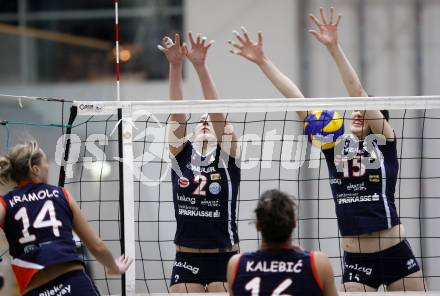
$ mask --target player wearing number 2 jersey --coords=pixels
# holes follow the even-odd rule
[[[0,198],[0,225],[3,229],[9,244],[9,251],[12,258],[12,268],[15,273],[20,292],[25,295],[59,295],[63,294],[87,296],[99,294],[94,284],[84,271],[83,261],[76,251],[76,247],[72,232],[74,230],[96,258],[108,268],[109,273],[118,274],[124,273],[130,265],[132,260],[123,256],[115,260],[106,246],[94,233],[75,201],[64,188],[54,186],[47,184],[49,165],[45,154],[34,141],[24,144],[15,146],[6,156],[0,158],[0,183],[4,185],[11,185],[16,186],[13,190]]]
[[[308,252],[303,250],[297,245],[293,243],[291,236],[296,225],[295,204],[289,196],[277,190],[269,190],[262,194],[255,210],[257,230],[261,232],[263,240],[261,248],[255,252],[239,254],[232,257],[228,264],[228,283],[230,295],[253,296],[263,295],[267,296],[292,295],[299,296],[303,295],[312,296],[322,295],[327,296],[337,295],[332,268],[328,259],[324,253],[312,251]]]
[[[240,169],[237,164],[238,147],[236,137],[231,125],[226,122],[225,114],[211,113],[202,116],[196,126],[192,140],[186,137],[186,114],[172,114],[170,119],[169,146],[173,164],[172,177],[173,197],[177,227],[174,241],[176,245],[176,257],[172,271],[170,291],[178,293],[187,292],[226,292],[226,266],[228,261],[238,250],[238,240],[236,220],[236,204],[240,179]],[[170,64],[170,100],[182,100],[181,81],[182,61],[186,56],[192,64],[199,78],[205,99],[209,100],[218,99],[217,91],[205,64],[207,51],[213,42],[205,43],[207,39],[199,35],[196,39],[189,33],[191,48],[180,44],[180,37],[177,33],[173,42],[169,37],[165,37],[159,49],[164,53]]]

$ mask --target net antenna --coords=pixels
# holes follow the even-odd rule
[[[120,73],[119,52],[119,23],[118,4],[118,0],[114,0],[115,8],[115,45],[116,65],[116,100],[120,102]]]
[[[135,248],[133,243],[135,239],[134,220],[134,203],[133,199],[123,197],[133,196],[134,192],[133,179],[133,158],[132,135],[132,126],[131,121],[125,123],[123,118],[131,118],[131,110],[124,108],[118,108],[117,115],[118,121],[116,125],[118,128],[119,172],[119,196],[121,232],[121,252],[127,256],[135,259]],[[120,81],[119,36],[119,25],[118,0],[114,0],[115,8],[115,45],[116,67],[116,101],[120,103]],[[135,263],[122,276],[122,296],[135,295],[135,283],[136,279],[135,270]]]

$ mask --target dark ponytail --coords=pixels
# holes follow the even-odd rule
[[[284,193],[278,190],[268,190],[261,195],[256,209],[255,210],[257,222],[257,227],[261,232],[265,243],[285,243],[290,240],[293,230],[296,226],[295,204],[291,197]]]

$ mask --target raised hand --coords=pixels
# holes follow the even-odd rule
[[[319,32],[315,30],[309,30],[309,33],[314,36],[317,40],[323,44],[328,47],[335,46],[338,44],[338,33],[337,29],[342,16],[340,15],[334,20],[335,12],[334,6],[330,8],[330,14],[328,19],[323,7],[320,7],[320,14],[321,18],[320,20],[312,14],[308,17],[315,23],[319,30]]]
[[[109,274],[118,275],[116,274],[121,274],[125,273],[133,261],[133,259],[124,255],[123,255],[118,258],[115,259],[115,262],[117,269],[113,270],[114,269],[108,270]]]
[[[201,34],[197,34],[196,38],[195,40],[193,34],[189,31],[188,35],[190,42],[191,48],[187,50],[186,55],[186,56],[195,67],[198,66],[204,65],[206,60],[207,52],[208,50],[214,42],[213,40],[207,42],[207,38],[205,36],[201,36]]]
[[[228,39],[228,43],[235,48],[230,50],[231,53],[239,55],[259,65],[264,61],[265,57],[263,46],[263,37],[262,32],[258,32],[258,38],[257,42],[253,41],[249,36],[245,28],[241,26],[242,34],[241,36],[238,32],[234,30],[233,33],[236,37],[238,41],[238,44]]]
[[[167,59],[170,64],[181,64],[188,50],[186,44],[181,45],[180,36],[180,35],[176,33],[174,37],[174,43],[173,41],[170,37],[166,36],[162,39],[162,45],[157,45],[158,49],[164,53]]]

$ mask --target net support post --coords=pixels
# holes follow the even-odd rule
[[[135,259],[135,229],[134,212],[135,214],[134,203],[133,162],[133,137],[132,114],[130,105],[118,109],[119,125],[120,158],[120,171],[122,172],[121,185],[122,189],[121,216],[123,223],[123,246],[122,250],[126,256]],[[136,284],[135,264],[132,264],[124,275],[125,283],[122,288],[122,295],[131,296],[135,296],[135,282]]]

